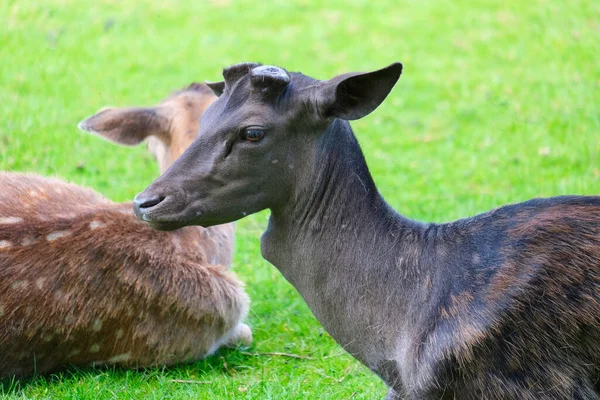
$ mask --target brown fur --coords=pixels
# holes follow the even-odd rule
[[[130,367],[173,364],[202,358],[222,345],[251,341],[251,331],[241,322],[247,313],[248,299],[239,280],[227,269],[231,261],[233,245],[233,224],[228,224],[206,229],[191,227],[168,233],[155,231],[133,216],[131,203],[116,204],[93,191],[55,179],[30,174],[0,173],[0,337],[0,378],[48,372],[70,363],[81,365],[115,364]],[[158,139],[153,148],[162,171],[187,148],[198,132],[200,115],[214,98],[204,85],[196,84],[171,96],[153,109],[161,118],[147,120],[148,109],[105,109],[82,123],[82,127],[121,143],[135,135],[134,142],[151,134]]]

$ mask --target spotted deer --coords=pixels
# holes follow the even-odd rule
[[[292,283],[331,336],[348,352],[382,378],[389,387],[388,399],[511,399],[518,400],[596,399],[600,398],[600,197],[568,196],[539,199],[501,207],[490,212],[444,224],[416,222],[395,212],[382,198],[370,174],[362,152],[348,121],[365,117],[384,101],[402,73],[400,62],[370,73],[350,73],[322,81],[277,67],[246,63],[224,69],[224,82],[210,84],[219,97],[203,115],[199,137],[171,168],[134,199],[135,214],[156,229],[168,230],[188,225],[210,226],[233,221],[267,208],[272,212],[261,242],[262,254]]]
[[[66,364],[85,365],[114,364],[127,367],[167,365],[199,359],[213,352],[222,345],[251,344],[251,330],[242,321],[247,313],[249,300],[240,281],[229,270],[233,248],[233,224],[226,224],[209,228],[191,227],[168,233],[155,231],[134,217],[131,203],[116,204],[92,190],[51,178],[19,173],[0,173],[0,378],[23,377],[55,370]],[[106,109],[82,122],[79,127],[121,144],[133,145],[147,139],[150,151],[155,155],[162,173],[188,147],[198,133],[201,114],[215,97],[204,84],[194,84],[150,108],[120,108]]]

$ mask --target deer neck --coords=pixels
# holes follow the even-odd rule
[[[408,300],[414,298],[410,283],[422,279],[419,266],[424,226],[400,216],[384,200],[378,192],[366,165],[362,152],[347,122],[335,121],[317,145],[314,159],[307,161],[306,172],[299,175],[306,177],[290,201],[280,209],[272,209],[268,227],[260,242],[263,256],[275,266],[303,297],[313,312],[328,332],[354,356],[371,368],[393,344],[394,339],[380,332],[389,325],[401,325],[407,312]]]

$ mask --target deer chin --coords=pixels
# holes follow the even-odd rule
[[[213,221],[201,219],[191,219],[189,220],[144,220],[151,228],[160,231],[173,231],[188,226],[200,226],[206,228],[217,225],[225,224],[230,221]]]
[[[153,229],[159,231],[173,231],[194,224],[188,224],[183,222],[177,221],[144,221]]]
[[[173,231],[188,226],[197,226],[208,227],[231,222],[229,219],[213,218],[206,214],[202,211],[189,208],[174,213],[170,213],[169,207],[163,207],[159,204],[149,210],[140,212],[138,208],[134,208],[134,212],[138,219],[142,220],[155,230],[164,231]]]
[[[156,207],[146,211],[141,211],[134,207],[134,213],[138,219],[142,220],[155,230],[164,231],[172,231],[190,225],[198,225],[191,219],[186,217],[184,213],[178,213],[170,214],[167,210],[155,209]]]

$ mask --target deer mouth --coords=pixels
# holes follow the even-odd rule
[[[183,215],[185,207],[181,210],[182,207],[174,196],[154,194],[152,192],[144,191],[135,197],[133,203],[133,212],[137,218],[145,222],[154,229],[166,231],[175,230],[193,223]]]
[[[156,230],[163,231],[171,231],[193,224],[189,221],[176,218],[172,218],[169,216],[164,215],[158,216],[156,212],[157,210],[148,210],[140,209],[134,204],[133,208],[135,216],[140,220],[146,223],[152,228]]]
[[[133,202],[133,210],[136,217],[140,220],[146,222],[152,229],[163,231],[172,231],[187,226],[193,225],[207,227],[222,224],[230,221],[224,221],[206,216],[202,209],[193,204],[189,205],[181,202],[182,199],[177,199],[176,196],[148,196],[144,191],[136,196]]]

